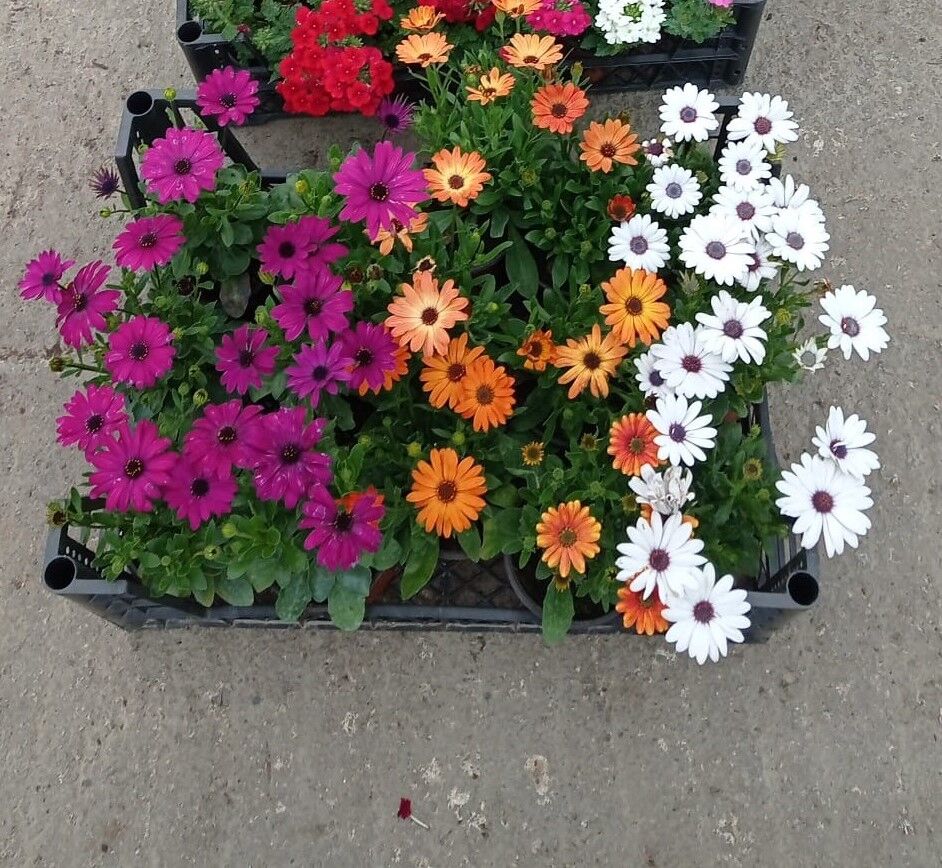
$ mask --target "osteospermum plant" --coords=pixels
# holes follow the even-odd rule
[[[55,370],[82,381],[57,424],[62,445],[82,450],[89,464],[88,499],[76,489],[56,513],[98,535],[97,563],[110,578],[131,571],[153,592],[244,605],[273,597],[280,617],[296,620],[311,601],[324,602],[338,626],[358,626],[375,572],[397,568],[403,598],[414,596],[431,578],[443,547],[459,547],[473,560],[512,556],[524,587],[541,602],[546,639],[564,636],[573,619],[618,609],[626,629],[666,639],[701,662],[724,655],[749,624],[746,598],[767,542],[792,530],[808,548],[823,540],[828,555],[856,545],[869,526],[867,476],[880,467],[865,421],[835,406],[814,434],[814,452],[779,476],[759,425],[757,408],[771,383],[792,382],[823,363],[829,348],[864,359],[886,346],[885,319],[868,293],[849,287],[819,293],[806,277],[828,250],[824,214],[805,186],[778,174],[781,148],[795,137],[786,102],[760,94],[747,94],[725,150],[713,155],[709,135],[719,127],[714,96],[689,84],[665,95],[661,129],[643,142],[625,117],[586,121],[590,93],[577,77],[559,72],[554,40],[530,45],[515,34],[499,52],[481,52],[473,73],[430,63],[425,72],[432,96],[415,110],[416,154],[388,140],[344,154],[334,149],[325,171],[305,170],[268,189],[240,165],[227,165],[214,135],[197,127],[172,129],[143,156],[144,208],[132,210],[114,242],[116,264],[78,263],[73,252],[44,251],[26,266],[20,293],[53,304],[66,352],[52,360]],[[827,335],[798,340],[814,305]]]

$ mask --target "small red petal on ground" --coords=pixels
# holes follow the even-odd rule
[[[401,797],[397,814],[400,819],[407,820],[411,818],[412,814],[412,804],[410,799]]]

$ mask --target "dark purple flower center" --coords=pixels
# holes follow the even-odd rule
[[[303,309],[307,316],[317,316],[322,312],[324,304],[322,299],[315,297],[310,297],[303,302]]]
[[[293,242],[287,240],[281,242],[278,248],[279,256],[284,259],[288,259],[294,256],[297,248]]]
[[[140,362],[146,360],[149,354],[149,348],[147,344],[142,342],[137,342],[130,347],[129,354],[134,361]]]
[[[860,331],[860,326],[857,320],[851,317],[844,317],[841,321],[841,331],[846,335],[853,338],[859,335]]]
[[[756,215],[756,209],[750,202],[740,202],[736,208],[736,212],[739,218],[745,221],[750,220]]]
[[[182,176],[190,174],[192,170],[192,164],[190,160],[186,158],[180,158],[174,165],[174,170],[176,174]]]
[[[365,347],[358,349],[354,356],[354,360],[357,366],[362,367],[370,365],[374,360],[374,355],[372,351]]]
[[[552,104],[551,109],[551,114],[556,118],[561,119],[566,117],[567,113],[567,107],[565,103],[557,102]]]
[[[744,329],[740,321],[733,319],[726,322],[723,327],[723,333],[728,337],[735,339],[739,338],[744,334]]]
[[[190,491],[191,495],[198,498],[204,497],[209,491],[209,483],[205,478],[197,477],[191,482]]]
[[[379,182],[378,182],[370,186],[369,191],[369,195],[372,200],[379,202],[385,202],[389,197],[390,192],[387,185]]]
[[[657,572],[664,572],[669,566],[671,561],[668,552],[662,549],[656,548],[651,551],[649,558],[649,564],[651,568]]]
[[[220,104],[224,107],[228,109],[234,108],[237,102],[236,95],[230,92],[222,95],[219,99]]]
[[[41,283],[45,286],[51,286],[56,284],[58,280],[57,274],[53,272],[45,272],[41,277]]]
[[[726,247],[722,242],[716,241],[711,241],[706,246],[706,252],[709,257],[715,260],[722,260],[726,255],[727,251]]]
[[[819,490],[814,493],[811,499],[812,505],[817,512],[824,514],[828,513],[834,508],[834,500],[832,495],[828,491]]]
[[[219,429],[217,435],[217,439],[220,444],[229,445],[233,443],[237,438],[237,433],[236,428],[230,425],[226,425]]]
[[[653,156],[659,156],[663,154],[664,150],[663,145],[659,142],[653,142],[647,146],[646,151],[647,154]]]
[[[421,314],[421,320],[424,325],[431,326],[437,322],[439,317],[439,313],[437,309],[433,307],[426,307]]]
[[[140,236],[138,241],[138,245],[141,249],[148,250],[154,247],[157,243],[158,239],[156,233],[152,232],[147,232]]]
[[[490,386],[482,385],[477,388],[475,393],[475,397],[478,404],[482,406],[488,406],[494,402],[495,396],[494,390]]]
[[[796,232],[789,232],[785,239],[788,246],[795,250],[801,250],[805,244],[805,240],[802,235]]]
[[[348,533],[353,527],[354,523],[354,519],[353,515],[344,510],[339,510],[333,522],[333,526],[336,531],[340,533]]]
[[[696,355],[689,354],[682,357],[681,365],[684,370],[690,373],[699,373],[703,368],[702,360]]]
[[[253,365],[254,359],[254,352],[250,349],[246,348],[241,350],[239,353],[238,360],[240,367],[247,368]]]
[[[644,254],[648,249],[648,241],[642,236],[634,236],[631,240],[629,246],[632,253],[639,255]]]
[[[627,313],[633,316],[637,316],[641,314],[643,310],[643,302],[636,296],[630,296],[625,303],[625,309]]]
[[[749,174],[752,170],[752,165],[750,161],[746,159],[741,159],[735,164],[736,172],[740,175],[744,176]]]
[[[124,464],[124,473],[127,478],[133,480],[138,478],[144,471],[144,463],[142,459],[138,458],[131,458]]]
[[[748,271],[752,273],[758,270],[761,266],[762,262],[758,254],[753,253],[751,256],[751,261],[748,267]]]
[[[86,294],[78,291],[73,291],[72,296],[72,304],[74,312],[81,312],[87,307],[87,298]]]
[[[838,440],[836,440],[831,442],[830,447],[830,451],[836,458],[841,460],[846,458],[848,454],[848,448],[844,443]]]
[[[772,123],[767,117],[758,117],[754,122],[754,131],[760,135],[767,135],[772,129]]]
[[[670,182],[665,188],[665,195],[672,199],[677,199],[681,197],[683,191],[681,185],[676,182]]]
[[[437,497],[439,501],[446,504],[454,501],[457,496],[458,490],[456,484],[452,481],[446,480],[439,483],[436,490]]]
[[[701,600],[693,606],[693,617],[698,623],[705,624],[709,624],[715,617],[716,613],[713,604],[707,600]]]
[[[456,383],[461,381],[465,377],[467,370],[465,365],[461,363],[452,363],[447,370],[447,378],[452,382]]]
[[[400,118],[396,113],[390,112],[384,116],[383,120],[385,125],[391,130],[395,130],[399,128],[400,124]]]
[[[602,363],[600,356],[594,352],[587,352],[583,357],[583,364],[585,368],[591,371],[598,369]]]
[[[85,424],[86,431],[89,433],[96,433],[101,430],[104,424],[104,418],[101,414],[95,413],[88,417]]]
[[[680,423],[674,423],[669,428],[668,434],[672,441],[679,443],[683,442],[686,438],[686,430]]]
[[[600,154],[604,157],[610,159],[614,158],[617,153],[617,149],[614,143],[606,142],[600,148]]]
[[[282,463],[290,465],[298,462],[301,456],[301,450],[297,444],[286,444],[281,448],[280,456]]]
[[[464,178],[461,175],[455,174],[450,176],[448,180],[449,187],[454,190],[459,190],[463,188],[465,184]]]
[[[329,372],[329,368],[324,365],[316,365],[311,372],[312,379],[319,381],[325,380],[328,376]]]
[[[656,370],[652,369],[648,375],[649,383],[654,386],[657,387],[664,385],[664,379],[660,372]]]
[[[679,113],[680,120],[685,123],[693,123],[697,118],[697,110],[693,107],[689,106],[685,106]]]

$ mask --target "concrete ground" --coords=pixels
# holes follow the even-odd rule
[[[14,289],[24,260],[49,244],[82,258],[107,254],[117,224],[101,226],[84,178],[111,154],[121,96],[139,86],[185,85],[190,80],[173,38],[170,0],[6,0],[0,13],[0,206],[3,212],[0,277],[7,316],[0,337],[0,535],[5,551],[0,584],[0,861],[3,865],[466,866],[933,866],[942,854],[942,671],[938,469],[942,466],[939,191],[942,186],[942,6],[929,0],[770,0],[747,83],[787,96],[803,125],[793,170],[810,183],[828,212],[834,254],[827,277],[876,292],[889,319],[893,343],[866,366],[836,359],[806,387],[776,395],[773,410],[783,451],[793,459],[833,401],[864,414],[878,434],[884,469],[874,477],[874,529],[859,550],[825,566],[820,606],[781,629],[767,645],[736,649],[725,665],[700,668],[667,652],[662,642],[580,637],[548,651],[535,636],[325,635],[230,631],[127,634],[45,592],[38,583],[45,503],[78,477],[79,464],[54,445],[54,419],[68,390],[45,369],[54,334],[49,310],[20,303]],[[399,821],[394,812],[405,794],[431,831]],[[322,153],[325,133],[304,146]]]

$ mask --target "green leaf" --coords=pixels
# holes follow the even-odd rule
[[[300,576],[294,578],[291,582],[281,588],[275,603],[276,612],[280,620],[293,622],[298,620],[311,599],[311,589],[307,576]]]
[[[552,581],[547,587],[542,609],[542,618],[543,638],[547,644],[556,644],[564,639],[572,623],[574,616],[574,603],[570,588],[560,592]]]
[[[398,541],[392,533],[387,532],[384,536],[381,548],[374,554],[361,557],[360,564],[369,566],[378,571],[386,570],[400,563],[402,556],[402,548]]]
[[[508,277],[516,285],[519,292],[526,297],[531,297],[537,293],[539,278],[536,262],[527,244],[520,236],[515,228],[509,227],[509,238],[514,242],[505,255],[505,261]]]
[[[342,572],[337,575],[337,585],[342,586],[351,592],[359,594],[364,597],[368,595],[372,579],[372,573],[367,567],[358,566],[349,570]]]
[[[358,593],[346,587],[338,581],[328,596],[328,612],[332,621],[341,631],[355,631],[362,623],[365,612],[365,596]]]
[[[319,567],[315,567],[310,582],[311,590],[313,598],[316,602],[322,603],[326,600],[336,583],[336,575],[325,570]]]
[[[503,236],[506,227],[511,213],[507,210],[499,210],[492,212],[490,220],[490,236],[493,238],[499,238]]]
[[[439,537],[427,533],[416,524],[413,528],[411,539],[410,555],[405,565],[400,583],[401,594],[403,599],[409,599],[421,590],[428,582],[434,573],[439,558]]]
[[[234,579],[226,578],[217,583],[216,591],[219,596],[231,605],[238,606],[249,606],[253,604],[255,596],[252,584],[247,580],[243,578]]]
[[[568,256],[561,254],[553,258],[551,273],[552,284],[554,288],[559,288],[563,286],[568,278],[570,267],[570,261]]]
[[[472,524],[472,526],[466,531],[457,535],[458,542],[464,552],[471,561],[478,561],[480,557],[482,543],[479,530],[476,524]]]

